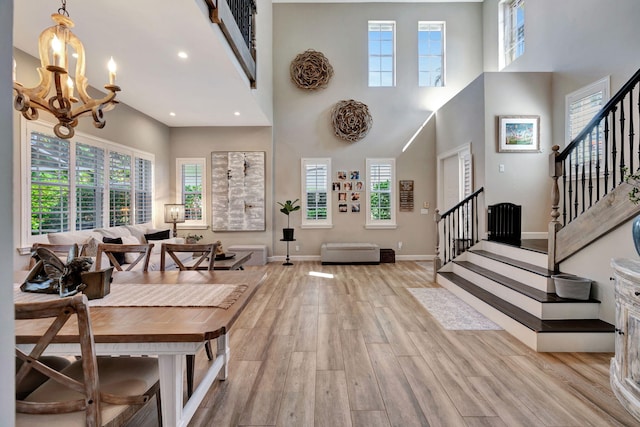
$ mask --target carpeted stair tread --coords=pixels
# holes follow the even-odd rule
[[[614,332],[614,325],[610,324],[599,319],[579,319],[557,320],[543,320],[505,301],[467,280],[451,272],[439,272],[439,274],[465,291],[532,330],[538,333],[570,333],[583,332],[610,333]]]
[[[556,293],[549,293],[539,290],[508,277],[497,273],[468,261],[461,261],[455,260],[452,262],[466,269],[489,279],[499,284],[509,288],[541,303],[600,303],[600,301],[594,299],[584,300],[568,299],[559,297]]]
[[[552,271],[542,267],[532,264],[504,256],[493,253],[488,251],[471,249],[469,252],[512,266],[537,274],[547,277],[551,277],[555,273]]]

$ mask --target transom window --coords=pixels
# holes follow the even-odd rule
[[[396,228],[395,199],[395,159],[371,159],[366,159],[367,179],[367,211],[366,228]]]
[[[184,227],[202,226],[206,227],[206,220],[207,216],[206,207],[206,194],[207,192],[205,174],[206,168],[206,158],[176,158],[176,202],[185,205],[185,220]]]
[[[368,44],[369,74],[368,83],[370,87],[391,87],[395,86],[395,21],[369,21],[368,26]]]
[[[445,69],[445,22],[428,22],[420,21],[418,24],[418,58],[419,86],[424,87],[440,87],[444,86]]]
[[[77,133],[71,141],[55,137],[51,125],[41,122],[25,122],[23,144],[22,194],[24,194],[22,233],[22,246],[29,246],[42,234],[75,230],[85,230],[116,225],[144,223],[152,220],[153,206],[153,155]],[[108,170],[108,180],[104,177]]]
[[[331,158],[303,158],[301,162],[302,178],[302,185],[303,193],[301,198],[302,202],[302,227],[310,228],[317,227],[323,228],[332,226],[331,205],[331,199],[329,196],[329,178],[331,175]]]
[[[500,19],[500,42],[501,46],[500,53],[500,68],[504,68],[524,53],[525,45],[525,0],[502,0],[499,7]]]

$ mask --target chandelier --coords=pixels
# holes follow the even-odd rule
[[[109,93],[101,99],[93,99],[87,93],[88,80],[85,75],[85,53],[82,43],[70,30],[74,25],[66,9],[66,0],[62,0],[62,7],[51,16],[56,25],[46,29],[39,35],[39,53],[41,65],[38,69],[40,80],[39,84],[32,88],[26,88],[16,81],[15,61],[14,60],[13,87],[15,91],[14,107],[28,120],[38,120],[38,109],[47,111],[56,117],[59,123],[54,126],[54,132],[59,138],[66,139],[73,137],[80,116],[92,115],[95,127],[102,129],[105,125],[104,112],[113,109],[118,101],[115,100],[116,94],[121,89],[115,84],[116,66],[112,57],[108,63],[109,77],[109,84],[103,86]],[[75,58],[75,79],[69,73],[69,63]]]

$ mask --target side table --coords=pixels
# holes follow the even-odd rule
[[[296,241],[296,239],[280,239],[281,241],[285,241],[286,243],[287,250],[286,251],[286,261],[282,264],[288,266],[292,265],[294,264],[290,262],[289,247],[289,243],[293,241]]]

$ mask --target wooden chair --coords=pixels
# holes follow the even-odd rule
[[[161,263],[160,270],[165,272],[166,260],[166,255],[170,256],[181,271],[190,270],[214,270],[215,253],[219,243],[205,244],[175,244],[163,243],[161,247]],[[193,253],[193,261],[186,264],[175,253]]]
[[[123,244],[99,243],[96,258],[96,270],[101,270],[103,254],[108,258],[114,268],[119,271],[131,271],[141,260],[143,263],[143,271],[147,273],[151,251],[151,250],[154,245],[153,243],[147,244]],[[125,257],[127,253],[139,253],[136,259],[130,263],[125,264],[127,269],[123,269],[121,260]],[[120,261],[114,254],[121,254]]]
[[[84,245],[72,244],[56,244],[34,243],[31,248],[31,253],[34,254],[37,248],[46,248],[50,250],[60,257],[67,259],[71,254],[75,257],[80,255]],[[32,256],[30,261],[29,268],[30,269],[35,265],[36,259]]]
[[[16,399],[16,426],[120,426],[133,415],[155,394],[160,414],[158,362],[155,357],[96,357],[87,296],[76,295],[72,297],[43,302],[15,304],[15,319],[43,322],[47,318],[49,327],[28,354],[16,346],[16,357],[21,363],[15,378],[17,389],[34,370],[47,377],[46,381],[23,399]],[[42,355],[63,327],[77,327],[77,341],[79,345],[81,358],[60,370],[45,364]]]
[[[165,272],[166,262],[166,255],[170,256],[181,271],[190,270],[214,270],[215,253],[218,246],[218,242],[210,244],[171,244],[163,243],[161,247],[161,259],[160,270]],[[187,386],[187,393],[189,397],[192,395],[195,366],[195,355],[186,355]],[[188,253],[193,253],[194,262],[185,265],[175,253]],[[213,355],[210,342],[208,339],[205,343],[205,349],[208,359],[213,361]]]

